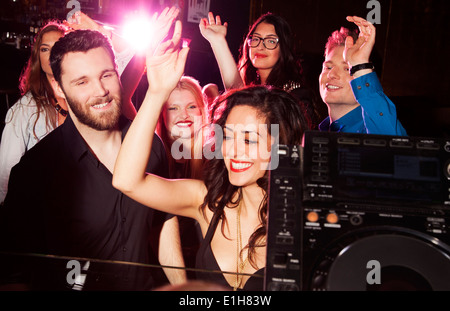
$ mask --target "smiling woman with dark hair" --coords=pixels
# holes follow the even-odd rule
[[[259,17],[252,25],[247,33],[240,49],[240,58],[237,66],[227,43],[226,38],[228,24],[222,22],[220,17],[209,13],[208,18],[201,19],[199,27],[204,38],[208,40],[218,63],[224,86],[226,90],[253,85],[270,85],[291,93],[299,102],[304,112],[315,126],[319,116],[314,95],[310,89],[303,77],[302,67],[296,51],[295,37],[288,22],[281,16],[271,13],[267,13]]]
[[[303,83],[302,78],[302,68],[295,54],[293,34],[289,25],[285,19],[275,14],[268,13],[261,16],[252,26],[246,37],[245,41],[241,48],[241,55],[239,60],[238,67],[245,85],[260,84],[272,85],[287,91],[297,88]],[[266,68],[263,61],[271,51],[277,50],[279,45],[278,57],[272,67]],[[262,46],[267,50],[265,55],[263,52],[258,58],[258,49],[264,50]],[[268,31],[263,38],[265,29],[263,27]]]
[[[183,72],[188,50],[184,48],[180,51],[176,48],[181,36],[181,23],[177,22],[173,38],[162,45],[155,54],[147,56],[147,76],[149,83],[147,94],[122,144],[113,174],[113,185],[131,198],[145,205],[173,214],[195,219],[199,224],[203,238],[197,257],[196,266],[204,273],[198,273],[197,278],[236,289],[263,290],[263,278],[254,275],[261,275],[266,264],[267,180],[272,145],[278,142],[282,144],[300,144],[303,133],[308,129],[308,124],[297,101],[285,91],[268,86],[251,86],[228,92],[216,101],[210,113],[214,132],[214,156],[207,162],[205,180],[183,179],[166,179],[150,174],[145,174],[145,164],[151,154],[152,142],[156,125],[161,109],[176,86]]]
[[[236,219],[229,219],[230,209],[237,209],[236,213],[242,213],[242,207],[248,207],[246,202],[251,192],[247,191],[253,186],[259,196],[252,196],[253,202],[260,204],[245,212],[254,214],[249,217],[254,220],[254,231],[250,234],[247,245],[240,249],[240,255],[246,253],[248,258],[242,262],[242,270],[245,270],[245,263],[249,263],[250,272],[257,271],[261,276],[263,271],[262,258],[266,247],[268,172],[267,163],[263,162],[266,169],[258,168],[255,160],[251,158],[253,146],[257,144],[260,152],[264,141],[261,129],[267,129],[267,135],[272,138],[277,138],[280,144],[300,144],[304,131],[308,129],[308,123],[295,99],[287,92],[267,86],[254,86],[230,91],[218,99],[211,111],[211,119],[216,129],[220,128],[224,134],[223,143],[217,139],[215,149],[223,154],[212,159],[206,163],[204,183],[208,191],[200,208],[206,217],[210,211],[214,214],[209,226],[208,231],[197,256],[197,268],[210,269],[219,269],[218,263],[219,259],[214,256],[211,243],[216,229],[220,225],[220,232],[225,237],[235,238],[232,232],[230,235],[228,225],[237,226],[232,222]],[[224,149],[229,152],[232,147],[240,142],[230,143],[239,128],[243,124],[239,123],[237,125],[233,121],[239,113],[248,116],[240,119],[250,121],[246,125],[257,130],[257,135],[249,131],[242,139],[241,145],[249,150],[244,157],[236,153],[224,153]],[[224,285],[223,277],[217,274],[199,273],[201,278]],[[244,289],[262,290],[261,279],[250,278]],[[249,175],[254,168],[259,169],[251,182],[244,179],[245,175]],[[250,223],[242,222],[245,231],[252,228]],[[243,286],[244,281],[237,278],[236,282]],[[252,114],[257,118],[250,120]],[[258,123],[250,123],[258,119]]]

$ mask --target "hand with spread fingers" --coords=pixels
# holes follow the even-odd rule
[[[183,74],[187,57],[189,51],[189,47],[184,47],[180,48],[180,44],[182,31],[182,26],[180,21],[176,21],[174,32],[172,38],[160,44],[155,50],[149,49],[146,54],[147,76],[149,86],[148,93],[165,93],[169,94],[175,87]]]
[[[354,66],[358,64],[367,63],[369,62],[370,57],[375,41],[376,31],[374,25],[364,19],[360,17],[354,16],[347,16],[347,21],[355,23],[358,27],[360,32],[357,40],[354,43],[353,40],[350,36],[346,39],[345,43],[344,56],[344,60],[350,64],[350,66]]]
[[[220,70],[225,89],[227,90],[244,86],[244,84],[237,68],[237,65],[227,43],[226,38],[228,23],[222,23],[221,19],[218,14],[215,18],[213,13],[209,11],[208,18],[200,19],[199,28],[202,35],[210,44]]]
[[[211,43],[215,40],[219,39],[223,39],[226,37],[228,24],[225,22],[223,25],[219,15],[217,15],[215,19],[212,12],[209,11],[208,18],[202,18],[199,24],[200,31],[203,37]]]
[[[166,38],[171,27],[174,21],[179,13],[179,9],[175,7],[170,8],[166,7],[160,14],[156,13],[152,16],[151,21],[152,26],[153,24],[152,37],[152,42],[150,48],[154,51],[162,41]]]

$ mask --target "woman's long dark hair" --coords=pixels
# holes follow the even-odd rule
[[[22,96],[29,92],[30,92],[37,105],[36,120],[32,130],[35,131],[36,123],[41,113],[45,113],[47,127],[50,123],[55,128],[57,124],[57,120],[54,113],[55,109],[53,106],[55,103],[55,98],[53,90],[47,78],[46,74],[42,69],[40,59],[40,49],[43,37],[46,33],[53,32],[58,32],[62,35],[66,34],[67,29],[64,25],[54,21],[49,21],[40,31],[35,38],[30,57],[21,75],[19,86]]]
[[[233,108],[237,106],[250,106],[257,110],[266,120],[266,124],[270,135],[271,125],[279,124],[279,144],[301,144],[304,131],[309,130],[309,122],[303,113],[296,99],[283,90],[268,86],[251,86],[240,89],[230,91],[221,96],[212,106],[210,110],[210,119],[217,128],[221,128],[223,133],[227,118]],[[217,156],[206,163],[204,180],[208,191],[201,208],[204,214],[207,207],[213,212],[221,214],[222,220],[222,233],[226,221],[224,211],[225,207],[233,208],[238,206],[241,198],[240,187],[234,186],[229,182],[227,169],[222,158]],[[265,196],[259,208],[259,215],[261,226],[250,236],[248,247],[248,258],[253,267],[257,268],[255,262],[255,247],[265,246],[264,240],[267,230],[267,204],[268,172],[256,182],[264,190]],[[216,139],[215,152],[221,154],[222,146],[222,139]]]
[[[280,58],[271,71],[265,84],[281,88],[288,83],[302,83],[302,68],[300,63],[296,56],[294,38],[291,28],[285,19],[280,16],[271,13],[267,13],[258,18],[258,19],[251,27],[241,47],[240,54],[240,58],[238,66],[238,70],[242,73],[244,85],[257,85],[261,83],[257,74],[257,70],[253,65],[249,56],[249,46],[247,45],[247,41],[253,34],[260,23],[267,23],[273,25],[279,40],[280,54]]]

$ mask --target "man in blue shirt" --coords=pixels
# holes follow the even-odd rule
[[[355,23],[359,28],[360,33],[358,37],[347,29],[342,27],[339,31],[334,31],[329,38],[325,50],[325,59],[319,79],[321,97],[328,107],[328,117],[319,124],[319,130],[325,131],[406,136],[406,131],[398,119],[395,106],[392,102],[384,93],[373,66],[369,61],[370,55],[375,42],[375,27],[364,19],[355,17],[347,17],[348,21]]]

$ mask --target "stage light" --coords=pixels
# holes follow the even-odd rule
[[[122,35],[132,48],[139,52],[145,51],[145,50],[149,45],[154,36],[154,28],[151,21],[151,18],[147,15],[141,13],[139,14],[132,14],[126,19],[122,28]]]

